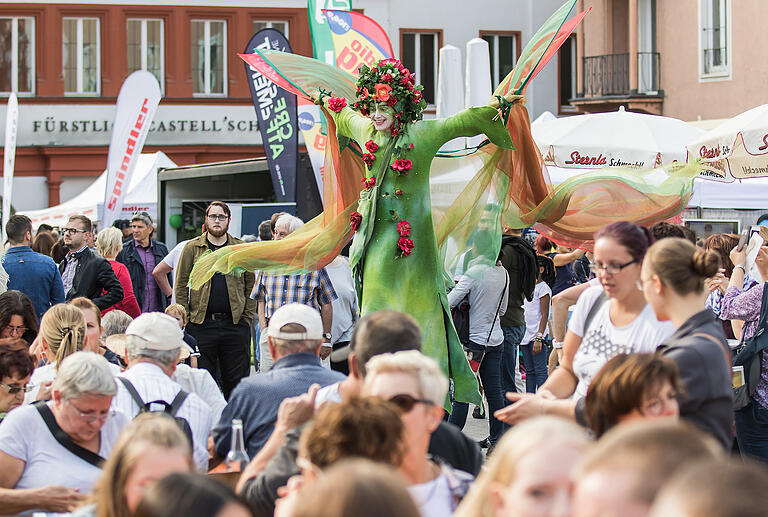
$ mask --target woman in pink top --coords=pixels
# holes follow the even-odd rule
[[[114,259],[122,248],[122,232],[116,228],[110,227],[104,229],[99,232],[96,240],[96,246],[99,253],[102,257],[108,260],[123,289],[124,297],[120,302],[106,309],[101,312],[102,316],[111,310],[118,309],[123,311],[134,318],[141,314],[141,310],[135,297],[131,281],[127,267]]]

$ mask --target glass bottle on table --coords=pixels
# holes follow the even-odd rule
[[[231,433],[231,447],[226,457],[226,472],[241,472],[250,461],[248,456],[245,450],[243,432],[243,427],[242,420],[238,419],[233,419]]]

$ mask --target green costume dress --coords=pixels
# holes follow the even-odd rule
[[[496,109],[491,107],[470,108],[452,117],[438,120],[422,120],[409,124],[406,133],[392,138],[388,131],[376,131],[371,120],[345,106],[338,114],[333,114],[338,135],[355,140],[363,150],[367,141],[372,140],[378,147],[375,160],[369,167],[370,175],[375,175],[376,183],[370,190],[363,189],[358,209],[362,216],[362,222],[354,237],[349,260],[360,289],[360,305],[362,314],[382,309],[391,309],[411,314],[419,323],[422,331],[423,353],[438,360],[443,370],[453,375],[457,397],[478,403],[477,388],[452,323],[447,299],[443,265],[439,256],[432,216],[429,176],[431,162],[442,145],[452,139],[485,133],[494,144],[504,148],[514,148],[513,143]],[[398,175],[390,166],[394,159],[393,149],[395,142],[401,147],[415,146],[406,155],[412,162],[412,168],[407,175]],[[409,256],[399,256],[397,218],[410,223],[414,248]]]

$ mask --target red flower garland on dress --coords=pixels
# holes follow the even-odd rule
[[[362,216],[359,212],[355,211],[353,211],[350,215],[350,226],[353,232],[357,231],[362,221]]]
[[[401,237],[398,239],[397,246],[401,251],[401,255],[406,257],[410,255],[414,247],[414,242],[409,238],[405,237]]]
[[[365,143],[365,146],[369,153],[376,153],[378,150],[378,145],[372,140],[370,140]]]
[[[397,159],[391,164],[391,168],[396,171],[402,174],[407,174],[412,168],[412,161],[407,159]]]
[[[410,235],[411,233],[411,228],[409,222],[406,220],[402,220],[398,222],[397,227],[398,232],[402,237],[406,237]]]
[[[374,177],[367,177],[362,180],[362,182],[364,187],[369,190],[376,184],[376,178]]]

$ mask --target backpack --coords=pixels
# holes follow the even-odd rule
[[[161,414],[173,419],[177,425],[187,437],[191,446],[194,450],[194,442],[191,427],[188,421],[181,417],[176,416],[177,413],[189,394],[181,389],[170,404],[163,400],[158,400],[147,402],[143,401],[133,385],[128,379],[121,377],[116,377],[124,386],[133,400],[139,406],[139,414],[147,412]],[[164,405],[165,409],[161,411],[151,409],[152,404]]]
[[[452,319],[460,341],[462,345],[467,345],[469,342],[469,313],[470,309],[469,298],[469,294],[467,294],[452,311]]]

